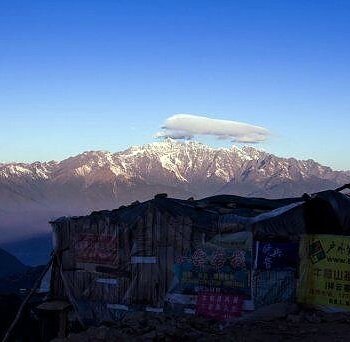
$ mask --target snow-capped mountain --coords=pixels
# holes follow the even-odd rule
[[[197,142],[177,142],[170,139],[141,146],[135,146],[121,152],[113,153],[102,151],[86,152],[59,162],[37,162],[30,164],[18,163],[0,164],[0,228],[3,233],[0,240],[9,239],[19,234],[27,235],[50,228],[46,222],[51,218],[62,215],[79,215],[94,210],[115,208],[137,200],[141,201],[153,197],[155,193],[166,192],[170,196],[185,198],[192,196],[196,198],[224,193],[252,196],[279,197],[300,195],[306,192],[314,192],[338,186],[350,182],[350,172],[334,171],[311,160],[284,159],[251,147],[212,148]]]

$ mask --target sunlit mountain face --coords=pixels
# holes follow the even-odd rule
[[[250,196],[261,196],[271,198],[296,196],[332,188],[350,182],[350,172],[335,171],[312,160],[303,160],[281,158],[260,150],[250,147],[213,148],[197,142],[178,142],[169,139],[147,145],[132,147],[124,151],[113,153],[102,151],[94,151],[86,152],[59,162],[38,162],[30,164],[14,163],[0,165],[0,227],[2,234],[0,242],[31,236],[49,230],[49,220],[58,216],[85,214],[93,210],[113,209],[137,200],[144,201],[161,192],[165,192],[172,197],[185,198],[192,197],[199,198],[223,193]]]

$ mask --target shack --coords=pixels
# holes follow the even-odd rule
[[[52,266],[50,296],[56,300],[68,300],[73,306],[80,320],[86,324],[96,324],[117,319],[122,315],[139,310],[160,313],[168,311],[192,315],[201,315],[218,319],[227,319],[239,316],[263,306],[279,302],[296,302],[299,271],[299,245],[301,237],[311,234],[329,234],[343,236],[350,235],[350,198],[338,191],[327,191],[309,196],[274,200],[226,195],[215,196],[199,200],[179,200],[160,195],[143,203],[138,202],[110,211],[94,212],[87,216],[75,217],[62,217],[52,222],[54,245],[54,261]]]

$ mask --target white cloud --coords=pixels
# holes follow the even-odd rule
[[[154,137],[161,138],[186,139],[191,139],[197,136],[203,135],[206,136],[214,136],[220,139],[228,139],[235,142],[248,143],[258,143],[266,140],[270,134],[268,130],[262,127],[236,121],[213,119],[207,117],[188,114],[176,114],[166,119],[161,131],[159,131]]]

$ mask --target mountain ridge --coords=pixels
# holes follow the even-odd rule
[[[25,163],[0,163],[0,227],[5,232],[0,239],[9,239],[21,234],[28,236],[32,233],[38,233],[49,230],[48,221],[55,217],[65,215],[82,215],[94,210],[115,208],[137,200],[141,201],[149,199],[159,192],[167,192],[170,196],[182,198],[193,197],[198,198],[222,193],[269,198],[299,196],[306,192],[314,192],[336,187],[350,181],[350,171],[335,171],[312,160],[299,160],[295,158],[282,158],[252,147],[238,147],[234,145],[229,148],[214,148],[198,142],[179,142],[169,139],[140,146],[132,146],[126,150],[113,153],[106,151],[88,151],[60,161]]]
[[[19,273],[26,271],[29,268],[20,261],[13,255],[1,248],[0,249],[0,278],[2,278],[8,276],[12,274]]]
[[[148,151],[149,154],[158,149],[162,149],[167,145],[172,147],[179,146],[193,147],[197,149],[201,147],[207,151],[219,153],[230,153],[234,152],[243,159],[249,160],[256,159],[260,156],[270,156],[286,162],[294,162],[314,164],[315,166],[319,166],[332,172],[347,173],[350,175],[350,170],[334,170],[330,167],[321,164],[312,159],[297,159],[293,157],[280,157],[268,152],[248,146],[238,147],[234,145],[230,148],[214,148],[202,143],[192,141],[188,142],[178,142],[169,138],[161,142],[156,142],[138,146],[132,146],[122,151],[118,151],[113,153],[106,150],[97,150],[85,151],[75,156],[69,157],[60,161],[53,160],[44,162],[36,161],[31,163],[17,162],[0,163],[0,178],[3,177],[8,178],[11,176],[29,174],[31,173],[33,177],[48,179],[48,175],[56,168],[61,165],[67,164],[71,161],[75,161],[86,158],[90,159],[98,157],[103,157],[107,160],[113,163],[113,159],[123,156],[131,156],[140,155],[143,151]]]

